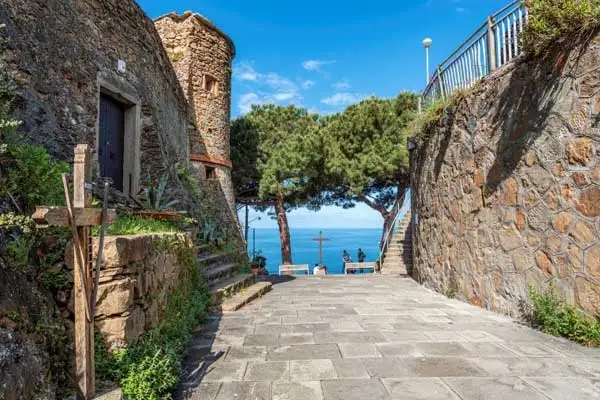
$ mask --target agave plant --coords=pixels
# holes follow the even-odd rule
[[[218,220],[214,219],[208,219],[203,222],[201,232],[203,242],[207,244],[213,244],[218,247],[224,246],[226,239],[226,233],[223,227],[219,224]]]
[[[171,197],[165,197],[165,193],[168,181],[168,175],[166,172],[157,182],[148,175],[149,187],[145,188],[146,196],[146,208],[155,211],[165,211],[170,209],[180,201],[176,200],[172,200]]]

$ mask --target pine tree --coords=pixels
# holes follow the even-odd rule
[[[302,206],[318,208],[321,203],[317,200],[322,186],[321,178],[324,167],[322,145],[317,116],[309,114],[306,110],[293,106],[257,105],[245,116],[233,122],[231,135],[234,170],[234,185],[237,193],[253,193],[266,204],[270,204],[274,206],[280,234],[282,259],[282,263],[292,263],[292,252],[287,213],[291,209]]]

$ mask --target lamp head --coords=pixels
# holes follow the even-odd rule
[[[423,41],[423,45],[425,48],[429,48],[432,44],[432,39],[428,38],[425,38]]]

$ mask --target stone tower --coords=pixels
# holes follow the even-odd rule
[[[235,48],[231,39],[206,18],[198,14],[187,11],[180,15],[172,13],[157,18],[154,23],[172,63],[187,99],[194,122],[189,130],[190,152],[189,156],[191,164],[196,169],[202,186],[214,188],[213,193],[220,197],[215,199],[228,208],[224,211],[237,221],[234,195],[231,177],[230,144],[230,119],[232,62],[235,56]]]

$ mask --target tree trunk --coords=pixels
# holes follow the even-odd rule
[[[276,197],[275,207],[278,225],[279,229],[281,246],[282,264],[292,264],[292,256],[290,235],[288,222],[287,217],[284,206],[284,197],[282,193],[278,193]]]

